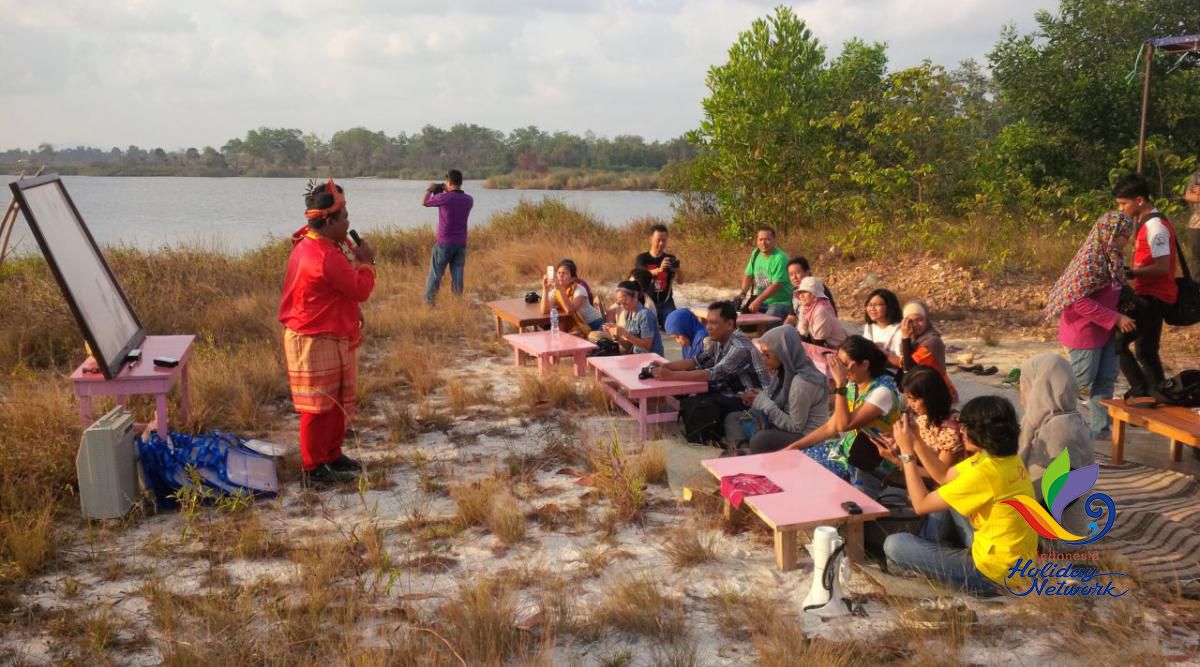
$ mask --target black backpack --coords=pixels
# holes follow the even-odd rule
[[[1155,397],[1157,404],[1186,407],[1200,407],[1200,370],[1189,369],[1183,371],[1177,375],[1162,382],[1159,386]]]
[[[723,437],[723,421],[719,405],[712,397],[706,394],[701,394],[680,399],[679,418],[682,434],[688,442],[704,444],[719,443]]]

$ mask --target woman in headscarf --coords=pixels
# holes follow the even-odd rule
[[[750,389],[740,395],[749,410],[727,414],[725,424],[727,441],[735,448],[748,439],[751,453],[756,454],[776,451],[820,427],[829,419],[828,396],[828,384],[825,375],[817,369],[807,355],[799,334],[794,328],[785,326],[771,329],[756,341],[772,380],[765,391]]]
[[[957,391],[946,372],[945,353],[945,346],[940,333],[929,320],[927,305],[920,301],[912,301],[904,306],[902,313],[903,317],[900,326],[902,357],[902,370],[907,371],[919,366],[923,366],[931,368],[940,374],[947,385],[953,402],[957,402]]]
[[[1077,384],[1089,398],[1089,425],[1094,438],[1104,438],[1110,422],[1107,412],[1098,402],[1103,398],[1111,398],[1119,369],[1114,330],[1129,332],[1135,328],[1134,321],[1117,310],[1125,279],[1122,250],[1134,232],[1134,221],[1122,214],[1114,212],[1101,216],[1071,262],[1055,284],[1048,297],[1045,315],[1047,319],[1059,318],[1058,339],[1068,350],[1071,365]]]
[[[673,311],[666,319],[664,328],[667,334],[674,336],[681,347],[683,360],[692,358],[700,351],[707,336],[707,330],[704,325],[694,313],[689,308],[682,308]]]
[[[1041,479],[1050,463],[1065,450],[1069,452],[1071,470],[1095,464],[1094,448],[1090,432],[1077,409],[1078,387],[1070,366],[1061,356],[1053,353],[1044,353],[1028,359],[1021,367],[1020,400],[1024,413],[1021,423],[1018,452],[1028,470],[1039,500],[1042,500]],[[1087,520],[1083,510],[1083,503],[1077,500],[1066,508],[1062,516],[1063,527],[1076,534],[1087,534]]]
[[[806,342],[831,348],[837,348],[845,339],[847,335],[838,318],[835,310],[820,279],[814,276],[807,276],[801,280],[795,291],[795,295],[800,307],[797,318],[796,328],[802,339]]]

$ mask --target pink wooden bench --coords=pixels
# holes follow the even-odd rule
[[[667,362],[665,358],[653,353],[645,353],[606,357],[590,357],[586,362],[595,369],[596,377],[616,404],[639,422],[639,439],[646,440],[649,425],[653,423],[672,422],[678,418],[678,401],[673,397],[707,392],[708,384],[704,381],[673,381],[650,379],[643,380],[638,377],[640,370],[652,361]],[[648,402],[660,397],[674,410],[663,412],[649,413]]]
[[[802,529],[823,525],[840,526],[850,560],[861,560],[863,556],[863,522],[890,515],[889,511],[877,502],[865,495],[800,451],[791,450],[765,454],[704,460],[701,464],[717,478],[738,474],[764,475],[784,490],[779,493],[746,497],[743,502],[773,529],[777,567],[782,571],[793,570],[797,564],[797,532]],[[863,510],[862,514],[850,515],[840,505],[846,501],[854,501]]]
[[[189,398],[188,369],[194,336],[189,335],[147,336],[141,344],[141,359],[132,368],[125,365],[114,379],[106,380],[100,372],[91,356],[70,375],[73,391],[79,401],[81,423],[84,428],[91,424],[93,416],[92,396],[115,396],[118,404],[124,406],[130,395],[154,395],[156,402],[156,429],[159,434],[168,434],[167,396],[173,384],[178,383],[180,387],[180,408],[184,422],[189,418]],[[153,364],[154,357],[171,357],[180,361],[174,368],[158,367]]]
[[[524,354],[535,357],[538,363],[539,374],[546,375],[559,357],[573,357],[575,377],[581,377],[585,374],[587,353],[596,348],[595,344],[571,334],[559,333],[556,342],[550,331],[536,331],[526,333],[508,334],[503,336],[515,350],[515,366],[522,366]]]

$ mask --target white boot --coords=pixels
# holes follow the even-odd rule
[[[843,594],[841,588],[842,571],[847,563],[842,547],[844,543],[836,528],[828,526],[819,526],[813,532],[812,541],[807,547],[814,562],[812,585],[803,605],[803,610],[827,617],[850,614],[850,606]]]

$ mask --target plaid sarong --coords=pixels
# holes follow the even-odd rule
[[[285,328],[283,341],[288,373],[288,379],[295,411],[299,413],[322,414],[337,409],[344,411],[347,424],[353,418],[355,410],[356,376],[356,350],[349,340],[326,335],[313,336],[298,334]]]

